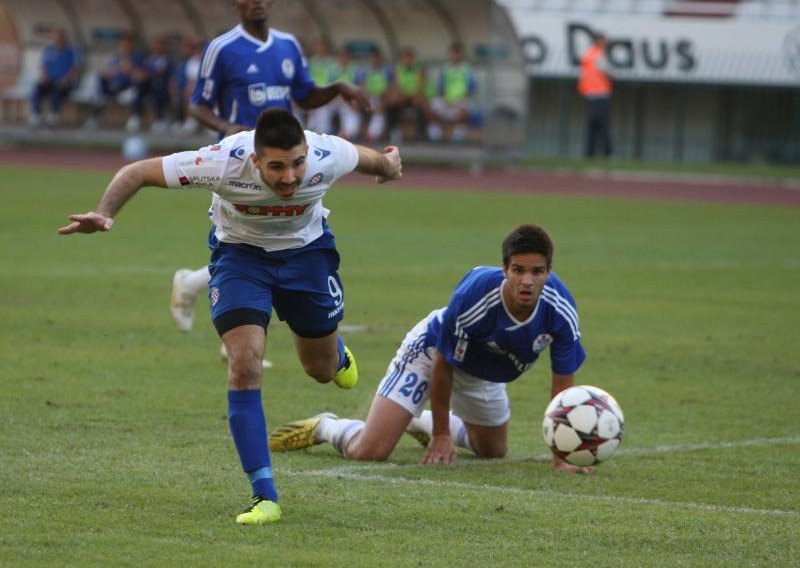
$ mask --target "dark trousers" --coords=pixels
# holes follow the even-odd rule
[[[154,111],[157,120],[163,120],[165,112],[170,102],[170,95],[166,84],[156,81],[146,80],[137,85],[137,93],[132,105],[132,110],[133,114],[141,116],[143,113],[145,103],[149,98],[152,102]]]
[[[67,97],[71,90],[71,86],[65,87],[59,87],[53,82],[40,82],[35,86],[31,100],[32,109],[35,114],[41,114],[42,108],[42,99],[50,97],[50,109],[52,113],[59,114],[62,103]]]
[[[426,132],[427,123],[425,111],[416,104],[411,96],[405,97],[388,107],[386,112],[387,122],[387,132],[392,133],[396,128],[400,127],[403,120],[407,117],[413,121],[416,131],[416,135],[420,137],[424,136]]]
[[[610,97],[595,97],[587,99],[587,119],[586,157],[594,157],[596,143],[600,144],[601,154],[606,157],[610,156],[612,152],[612,147],[610,129]]]

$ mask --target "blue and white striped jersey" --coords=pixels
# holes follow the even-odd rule
[[[202,103],[217,109],[218,114],[230,122],[254,127],[258,116],[267,108],[279,107],[291,111],[291,99],[303,101],[314,86],[309,74],[308,65],[301,48],[294,35],[270,28],[267,41],[263,42],[247,33],[240,24],[211,41],[203,53],[199,76],[192,98],[194,104]]]
[[[526,321],[517,321],[506,308],[501,295],[505,280],[501,269],[496,267],[477,267],[468,273],[457,286],[445,311],[429,319],[427,336],[431,342],[435,338],[437,348],[451,364],[476,377],[493,382],[511,382],[531,367],[549,345],[552,371],[559,374],[573,374],[585,360],[585,353],[581,344],[577,309],[571,294],[555,273],[551,272],[534,311]]]

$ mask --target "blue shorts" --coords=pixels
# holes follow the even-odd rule
[[[332,234],[328,232],[304,248],[269,253],[259,247],[245,244],[218,242],[212,228],[209,238],[211,252],[209,295],[212,320],[220,335],[239,325],[256,324],[267,326],[273,307],[281,321],[285,321],[296,334],[302,337],[322,337],[335,331],[344,314],[343,286],[337,272],[340,260]]]

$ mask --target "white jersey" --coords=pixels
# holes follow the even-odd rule
[[[167,186],[171,188],[203,188],[213,192],[211,216],[216,228],[216,236],[219,241],[230,243],[244,243],[260,247],[269,252],[303,247],[323,235],[323,221],[330,212],[322,204],[322,197],[337,179],[354,170],[358,162],[358,152],[354,145],[342,138],[305,131],[308,152],[306,173],[293,197],[285,200],[278,197],[265,183],[251,157],[254,152],[252,130],[227,137],[217,144],[194,151],[180,152],[164,157],[162,163]]]

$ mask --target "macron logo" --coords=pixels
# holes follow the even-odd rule
[[[318,157],[320,161],[325,159],[326,157],[330,155],[331,152],[327,150],[316,147],[315,146],[314,153],[317,157]]]
[[[259,72],[259,70],[257,66],[253,63],[252,62],[248,68],[247,67],[246,73],[249,74],[255,74]]]

